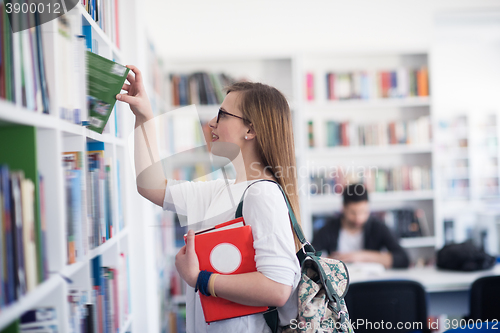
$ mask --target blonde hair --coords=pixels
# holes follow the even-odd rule
[[[237,82],[226,88],[227,94],[231,92],[240,92],[239,106],[243,117],[251,123],[256,133],[256,139],[259,155],[265,167],[271,171],[275,179],[283,189],[294,213],[298,224],[300,225],[300,214],[294,142],[291,112],[287,101],[283,94],[275,88],[261,83],[247,82]],[[302,245],[293,231],[295,242],[296,251],[300,250]]]

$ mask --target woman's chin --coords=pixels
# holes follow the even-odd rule
[[[226,158],[232,161],[239,155],[240,151],[240,147],[236,144],[228,142],[216,141],[215,141],[211,143],[211,152],[213,155]]]

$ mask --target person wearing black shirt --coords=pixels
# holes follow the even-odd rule
[[[395,237],[384,223],[370,216],[367,192],[363,184],[353,184],[345,187],[343,194],[343,207],[342,214],[328,219],[323,227],[314,234],[312,245],[319,251],[326,251],[330,257],[347,262],[374,262],[382,264],[387,268],[406,268],[409,264],[408,256]],[[380,251],[387,248],[385,252]]]

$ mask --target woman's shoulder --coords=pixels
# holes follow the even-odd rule
[[[261,198],[259,199],[264,200],[276,197],[284,197],[277,182],[272,180],[264,179],[258,179],[260,180],[251,181],[247,191],[248,196],[252,196],[256,198]]]

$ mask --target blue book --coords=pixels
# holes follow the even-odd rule
[[[83,25],[82,28],[82,32],[85,37],[86,41],[86,46],[89,51],[93,52],[92,43],[92,27],[89,25]]]
[[[15,301],[15,266],[14,261],[15,255],[13,235],[13,229],[14,227],[11,214],[11,198],[9,169],[7,165],[1,165],[0,170],[1,184],[2,188],[4,213],[3,226],[5,238],[6,251],[5,256],[7,261],[6,269],[7,267],[6,275],[7,275],[4,287],[6,298],[6,303],[9,304]]]

